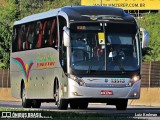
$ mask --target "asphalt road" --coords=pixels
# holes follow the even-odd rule
[[[159,120],[160,118],[160,107],[155,107],[139,106],[128,106],[127,110],[123,111],[117,111],[115,107],[115,106],[108,105],[104,104],[97,104],[91,103],[93,104],[89,104],[88,109],[84,110],[78,110],[80,109],[75,110],[68,108],[68,110],[65,110],[66,113],[67,111],[68,112],[85,113],[83,114],[87,113],[98,114],[102,114],[110,116],[131,116],[137,118],[141,118],[145,119],[145,118],[153,120]],[[28,109],[31,110],[47,110],[51,111],[64,112],[63,110],[58,110],[55,104],[53,103],[42,103],[41,108],[39,109]],[[22,108],[21,103],[22,102],[12,102],[0,101],[0,107],[18,108]],[[27,108],[26,110],[28,110]]]

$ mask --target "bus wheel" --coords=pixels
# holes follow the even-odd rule
[[[27,99],[26,98],[26,92],[25,85],[23,85],[22,88],[22,94],[21,92],[22,96],[21,94],[22,100],[22,104],[23,108],[31,108],[31,100]]]
[[[80,102],[79,105],[79,109],[87,109],[88,107],[88,102]]]
[[[75,101],[71,101],[70,104],[70,108],[73,109],[78,109],[79,106],[77,102]]]
[[[116,109],[119,110],[126,110],[127,109],[128,99],[121,99],[123,100],[118,100],[116,105]]]
[[[41,104],[41,101],[36,100],[32,100],[32,107],[35,108],[40,108]]]
[[[54,87],[56,87],[55,92],[55,98],[56,104],[58,108],[58,109],[62,110],[66,110],[68,108],[68,104],[67,100],[59,98],[62,97],[60,95],[60,91],[58,82],[56,82],[56,86]]]

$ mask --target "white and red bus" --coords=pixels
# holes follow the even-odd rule
[[[55,102],[59,109],[67,109],[69,104],[71,109],[87,109],[88,103],[92,102],[105,103],[109,105],[116,105],[117,110],[125,110],[127,107],[128,99],[137,99],[140,97],[141,69],[142,54],[141,48],[147,47],[148,39],[148,33],[143,29],[140,30],[137,25],[136,20],[130,15],[126,13],[121,9],[117,8],[97,6],[70,6],[61,8],[29,16],[26,17],[14,23],[13,32],[12,49],[10,63],[10,70],[12,94],[14,97],[22,99],[22,106],[25,108],[39,108],[42,102]],[[142,37],[140,37],[140,31],[142,31]]]

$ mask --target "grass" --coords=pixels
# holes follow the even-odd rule
[[[10,108],[4,107],[0,107],[0,112],[5,111],[24,111],[24,109],[22,108]]]

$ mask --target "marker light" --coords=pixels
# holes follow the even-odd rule
[[[64,92],[67,92],[67,85],[64,85]]]

